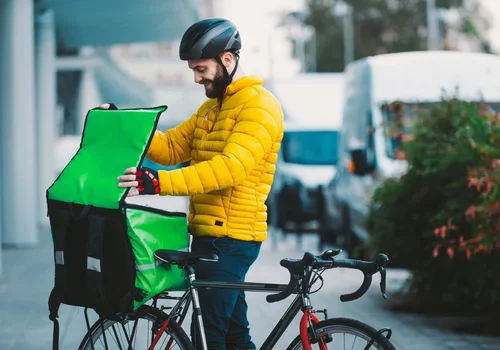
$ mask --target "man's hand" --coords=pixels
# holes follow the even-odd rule
[[[118,184],[119,187],[134,187],[137,189],[132,189],[128,192],[127,196],[129,197],[139,195],[139,192],[137,188],[138,186],[138,181],[136,180],[136,176],[137,168],[135,167],[130,167],[132,168],[128,168],[124,171],[124,175],[118,176],[118,181],[123,181]]]
[[[113,110],[117,110],[118,108],[112,103],[106,103],[99,105],[100,110],[101,109],[103,109],[108,110],[106,109]]]
[[[138,169],[136,167],[126,168],[123,175],[118,176],[117,180],[122,181],[117,185],[120,187],[134,187],[137,189],[131,189],[127,195],[128,197],[132,196],[150,194],[160,194],[160,189],[158,175],[156,171],[152,169],[145,167]]]

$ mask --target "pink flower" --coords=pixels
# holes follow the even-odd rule
[[[453,259],[454,255],[454,251],[453,248],[449,247],[448,247],[446,251],[448,256],[451,258],[449,259]]]
[[[434,247],[433,253],[433,257],[436,258],[438,257],[439,253],[439,246],[435,248]]]

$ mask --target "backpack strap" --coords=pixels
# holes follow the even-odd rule
[[[67,207],[53,209],[48,211],[53,239],[54,251],[55,273],[55,281],[54,286],[50,294],[48,303],[49,309],[49,319],[54,322],[53,337],[53,349],[56,350],[59,348],[59,334],[58,311],[63,300],[67,282],[66,278],[65,251],[65,245],[66,237],[69,225],[72,219],[80,219],[87,215],[91,206],[84,207],[78,218],[73,215],[72,207],[72,203],[67,203]]]
[[[49,214],[51,224],[54,248],[55,274],[55,281],[54,286],[50,294],[48,303],[49,307],[49,319],[54,322],[53,333],[53,349],[56,350],[59,348],[59,334],[58,311],[63,299],[66,285],[66,269],[64,263],[64,259],[65,239],[71,216],[70,212],[66,210],[54,210]]]
[[[101,316],[109,312],[105,298],[104,292],[103,277],[101,269],[102,264],[103,238],[106,221],[106,217],[93,214],[89,216],[87,251],[87,266],[85,278],[85,285],[89,299],[94,308]]]

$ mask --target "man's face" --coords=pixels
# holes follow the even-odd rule
[[[201,84],[205,87],[205,93],[208,98],[216,98],[221,96],[225,93],[226,86],[223,69],[214,59],[206,59],[202,60],[198,60],[188,61],[189,68],[193,70],[194,74],[194,79],[196,83]]]

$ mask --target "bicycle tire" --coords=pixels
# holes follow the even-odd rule
[[[190,338],[180,326],[178,323],[172,320],[165,329],[165,333],[169,334],[176,342],[179,347],[183,350],[194,350],[193,344],[191,342]],[[165,313],[159,309],[147,305],[142,305],[137,311],[127,315],[127,321],[135,321],[139,319],[145,319],[151,322],[155,322],[159,318],[165,316]],[[89,332],[87,332],[78,349],[81,350],[92,350],[91,339],[96,339],[95,334],[100,331],[102,333],[101,323],[104,325],[104,332],[113,325],[120,322],[105,319],[101,321],[98,320],[92,325]]]
[[[314,328],[318,335],[328,330],[352,330],[359,335],[364,335],[365,340],[369,340],[373,338],[377,339],[370,348],[382,350],[395,350],[395,348],[384,335],[377,335],[377,331],[373,327],[356,320],[345,318],[332,318],[320,322],[314,325]],[[287,348],[287,350],[302,349],[302,342],[299,334]]]

